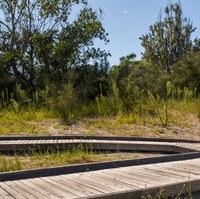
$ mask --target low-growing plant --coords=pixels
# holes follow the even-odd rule
[[[13,156],[0,156],[0,172],[12,171],[19,170],[49,167],[56,166],[61,166],[75,164],[94,162],[113,160],[120,159],[133,159],[138,157],[138,155],[133,153],[127,154],[125,155],[119,151],[118,152],[120,153],[115,153],[111,154],[109,149],[104,153],[99,153],[99,151],[95,151],[91,149],[93,148],[88,149],[84,149],[80,146],[81,147],[73,147],[72,149],[68,150],[54,150],[38,151],[32,150],[25,154],[17,153]]]
[[[63,121],[64,122],[68,123],[72,120],[74,119],[74,109],[76,109],[77,101],[76,95],[72,85],[70,84],[66,84],[63,89],[59,91],[57,96],[55,96],[55,99],[52,99],[52,103],[51,101],[54,110],[58,112],[59,115]]]
[[[10,158],[5,156],[0,157],[0,172],[4,172],[11,171],[20,170],[22,169],[22,165],[20,160],[18,156],[16,154],[14,158]]]

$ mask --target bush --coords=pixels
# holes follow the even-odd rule
[[[197,53],[192,52],[194,53],[190,53],[186,56],[185,56],[172,66],[173,73],[172,74],[172,80],[175,87],[180,87],[181,89],[185,89],[183,88],[186,87],[193,90],[195,88],[197,88],[197,91],[200,92],[200,52],[195,52]]]

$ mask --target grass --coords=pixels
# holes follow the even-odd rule
[[[114,83],[112,92],[107,96],[99,95],[94,101],[86,102],[81,102],[77,99],[72,87],[70,85],[65,88],[63,92],[59,93],[56,99],[46,100],[44,106],[38,106],[43,103],[35,99],[36,102],[25,108],[20,101],[16,102],[14,99],[6,100],[6,94],[2,95],[0,114],[0,135],[52,135],[59,134],[63,135],[67,134],[96,135],[112,135],[129,136],[172,137],[183,136],[178,133],[188,131],[188,137],[190,138],[189,134],[193,131],[198,134],[197,129],[200,128],[199,122],[200,114],[200,106],[199,98],[195,90],[191,91],[186,88],[182,90],[173,88],[169,81],[166,86],[166,97],[155,96],[149,92],[148,95],[141,91],[136,86],[131,93],[131,91],[127,93],[129,95],[124,97],[119,95],[119,90]],[[7,103],[7,107],[2,106]],[[197,126],[196,130],[193,126]],[[80,128],[75,128],[79,125]],[[41,108],[43,107],[50,107],[48,108]]]
[[[120,159],[134,159],[139,157],[139,154],[131,153],[117,153],[111,154],[107,153],[103,154],[98,154],[94,153],[91,151],[86,151],[79,149],[75,149],[72,151],[65,151],[61,152],[61,151],[48,152],[48,151],[44,153],[32,152],[30,154],[26,154],[23,156],[15,155],[14,157],[12,156],[0,156],[0,172],[14,171],[19,170],[30,169],[39,168],[43,168],[57,166],[69,165],[73,164],[86,163],[105,161]]]
[[[27,109],[23,109],[17,112],[13,110],[2,110],[0,113],[0,135],[53,135],[57,134],[64,135],[68,134],[95,135],[137,136],[153,137],[178,137],[180,136],[192,138],[190,135],[199,136],[197,131],[200,126],[198,115],[198,99],[182,100],[169,99],[167,107],[168,117],[167,126],[164,128],[159,118],[161,117],[165,120],[166,109],[164,101],[161,101],[156,105],[159,112],[159,116],[155,110],[155,104],[150,102],[142,105],[140,111],[130,112],[131,113],[119,112],[118,114],[109,116],[101,116],[97,115],[91,118],[83,115],[78,117],[72,124],[64,124],[57,114],[51,110],[42,108],[38,109],[31,108]],[[182,131],[189,133],[181,135]],[[94,109],[94,104],[91,108]]]
[[[0,134],[3,135],[38,135],[45,134],[43,135],[48,135],[48,130],[46,129],[46,125],[44,125],[44,123],[48,123],[48,120],[52,120],[56,117],[55,116],[53,112],[46,109],[40,109],[36,110],[29,108],[31,109],[22,110],[18,112],[16,112],[13,110],[8,110],[6,109],[1,112],[0,113]]]
[[[160,116],[158,116],[152,104],[148,104],[144,109],[143,113],[130,113],[128,114],[124,113],[120,113],[115,116],[109,117],[101,117],[90,119],[84,119],[85,124],[85,128],[89,130],[94,132],[99,130],[106,131],[111,134],[116,134],[124,136],[130,135],[141,136],[146,135],[146,130],[148,129],[157,137],[160,133],[163,134],[163,132],[172,130],[173,133],[173,128],[178,128],[180,129],[193,127],[195,125],[191,121],[198,123],[198,119],[196,109],[196,101],[192,101],[188,104],[183,101],[168,100],[168,119],[167,126],[163,126],[160,121],[160,117],[165,118],[165,108],[164,102],[159,104],[159,110]],[[132,131],[135,130],[135,133]]]
[[[4,156],[0,156],[0,171],[3,172],[10,171],[21,170],[22,168],[21,162],[19,158],[16,156],[11,158]]]

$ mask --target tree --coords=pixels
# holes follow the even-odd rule
[[[64,27],[64,25],[60,31],[47,31],[42,34],[38,34],[34,37],[36,48],[36,53],[38,61],[39,70],[39,74],[37,82],[40,82],[40,85],[44,85],[44,81],[56,84],[60,88],[66,84],[71,84],[78,91],[79,99],[84,100],[93,100],[102,90],[105,94],[108,87],[108,83],[106,79],[109,65],[107,58],[111,54],[99,48],[95,48],[93,44],[95,39],[99,39],[106,43],[108,42],[106,34],[101,22],[102,17],[100,12],[95,12],[90,8],[87,7],[81,10],[76,20]],[[100,84],[103,88],[100,92]]]
[[[0,55],[3,65],[4,73],[9,74],[16,83],[20,84],[24,87],[35,88],[37,81],[43,77],[47,77],[54,78],[55,81],[62,79],[66,80],[66,75],[68,69],[79,65],[81,59],[87,62],[93,57],[98,54],[100,56],[102,55],[102,51],[92,48],[94,39],[97,38],[107,41],[105,30],[104,30],[96,12],[89,8],[83,8],[77,19],[70,23],[68,19],[74,5],[81,4],[87,5],[87,0],[58,0],[49,2],[48,0],[0,0],[1,13],[0,16]]]
[[[65,24],[68,17],[70,13],[72,6],[81,2],[86,3],[84,0],[59,0],[50,2],[46,0],[0,0],[1,13],[0,26],[0,53],[3,58],[4,56],[5,64],[5,68],[9,68],[12,72],[16,82],[33,87],[34,87],[36,75],[35,65],[37,60],[35,59],[34,48],[35,48],[34,43],[33,37],[35,33],[40,33],[48,29],[49,30],[58,28],[60,25]]]
[[[55,34],[49,31],[42,34],[38,34],[35,38],[37,49],[37,55],[41,69],[41,73],[44,74],[44,78],[47,77],[52,81],[55,81],[59,83],[65,82],[69,80],[69,75],[71,70],[76,71],[77,68],[83,67],[89,63],[97,59],[97,60],[110,55],[106,52],[94,47],[93,44],[94,39],[98,39],[102,40],[107,43],[108,42],[105,31],[102,26],[100,13],[99,15],[90,8],[85,8],[80,11],[78,18],[73,22],[62,28],[59,33],[57,30]]]
[[[140,38],[142,42],[142,46],[143,46],[145,50],[143,56],[144,60],[160,67],[165,70],[170,74],[172,72],[171,65],[177,61],[180,57],[192,49],[191,35],[195,30],[192,23],[189,19],[183,17],[182,10],[180,3],[178,4],[169,4],[165,9],[165,18],[160,17],[159,21],[149,27],[150,32],[144,35]]]
[[[131,67],[132,69],[132,64],[133,62],[136,57],[137,56],[133,53],[130,54],[126,56],[121,57],[120,60],[120,64],[116,66],[113,66],[110,73],[111,73],[112,78],[114,78],[117,83],[120,84],[121,79],[128,77],[128,76],[130,73]]]
[[[198,51],[196,52],[191,52],[189,53],[180,60],[173,65],[172,64],[173,75],[172,73],[173,85],[174,83],[175,87],[180,87],[178,88],[184,89],[184,87],[186,87],[192,90],[194,90],[195,87],[199,93],[200,89],[200,52]]]
[[[193,48],[193,52],[200,52],[200,39],[199,38],[195,38],[194,41]]]

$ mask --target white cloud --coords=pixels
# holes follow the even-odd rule
[[[127,14],[128,12],[129,11],[125,10],[124,9],[123,14]]]

